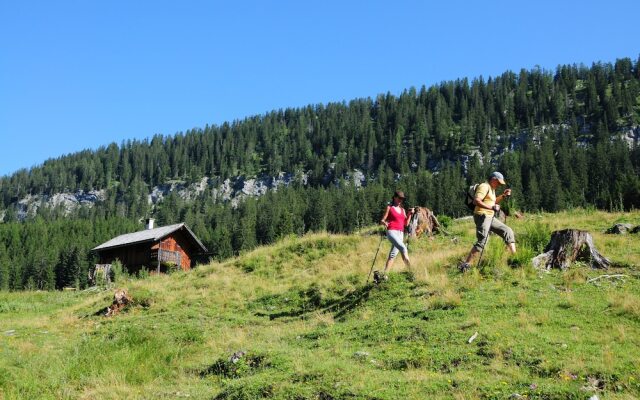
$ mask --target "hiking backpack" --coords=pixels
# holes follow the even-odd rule
[[[465,203],[467,207],[472,212],[475,208],[475,202],[474,204],[476,188],[480,185],[478,184],[474,184],[470,186],[469,185],[468,191],[467,189]]]

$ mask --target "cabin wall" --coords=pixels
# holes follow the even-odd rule
[[[126,267],[129,272],[134,273],[140,270],[144,266],[150,269],[153,269],[151,258],[151,251],[148,243],[145,243],[136,245],[126,246],[117,248],[104,250],[99,253],[100,264],[112,264],[117,259]]]
[[[192,260],[189,254],[191,254],[190,242],[185,235],[178,231],[162,240],[159,244],[155,244],[151,249],[152,252],[157,252],[159,247],[163,250],[168,251],[176,252],[180,253],[180,259],[181,257],[180,265],[181,269],[185,271],[190,270],[192,266]]]

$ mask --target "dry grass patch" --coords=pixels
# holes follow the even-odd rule
[[[535,327],[533,323],[533,319],[530,314],[524,311],[519,311],[517,319],[517,323],[521,330],[531,333],[535,331]]]
[[[615,324],[613,328],[612,332],[614,340],[619,343],[625,343],[625,342],[627,338],[627,329],[625,325],[621,324]]]
[[[640,322],[640,297],[632,293],[626,291],[624,292],[611,292],[608,297],[609,307],[613,309],[618,315],[623,315]]]
[[[427,277],[426,281],[429,286],[431,290],[437,293],[441,293],[453,287],[451,283],[447,274],[440,272],[435,272]]]
[[[481,322],[481,319],[477,316],[475,316],[467,320],[462,324],[460,325],[460,329],[463,330],[471,328],[480,326]]]
[[[461,305],[462,301],[461,295],[453,289],[447,289],[440,294],[436,294],[427,300],[427,307],[430,309],[440,309],[445,310],[452,309],[456,308]]]
[[[558,308],[559,307],[563,309],[570,309],[576,307],[577,303],[575,299],[575,297],[572,292],[566,292],[558,294],[561,300],[558,304]]]
[[[576,284],[584,284],[588,278],[588,267],[581,265],[575,265],[570,268],[562,272],[562,277],[563,283],[566,288],[569,289],[573,288]]]
[[[521,290],[517,292],[517,305],[523,307],[529,305],[527,291]]]

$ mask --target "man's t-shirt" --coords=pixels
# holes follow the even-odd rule
[[[476,188],[475,197],[482,199],[482,203],[492,208],[496,203],[496,197],[495,190],[493,190],[489,184],[486,182],[481,184]],[[474,214],[479,215],[493,216],[495,211],[486,209],[476,206],[474,210]]]

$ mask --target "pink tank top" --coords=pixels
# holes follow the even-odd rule
[[[387,217],[388,225],[388,230],[404,231],[404,228],[406,220],[406,215],[404,209],[400,208],[400,212],[397,212],[393,206],[389,206],[389,212]]]

